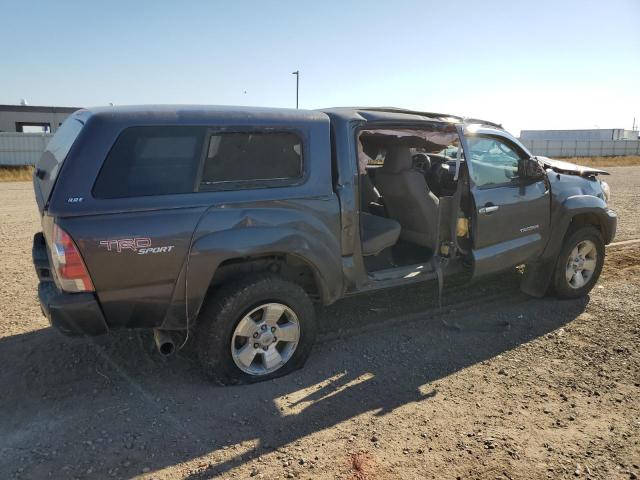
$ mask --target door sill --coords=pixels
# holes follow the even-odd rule
[[[347,292],[345,296],[351,296],[382,289],[398,287],[437,279],[437,274],[431,262],[424,262],[422,263],[406,266],[390,268],[376,271],[368,273],[368,282],[355,290]],[[468,270],[459,259],[451,259],[443,270],[444,278],[464,272]]]
[[[408,280],[430,274],[436,274],[430,261],[417,264],[391,268],[370,272],[369,276],[372,280],[377,281]]]

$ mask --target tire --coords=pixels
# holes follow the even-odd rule
[[[260,274],[224,287],[205,304],[199,316],[196,331],[196,347],[199,361],[205,373],[217,382],[224,384],[253,383],[282,376],[302,367],[310,354],[316,335],[315,310],[310,298],[299,285],[289,282],[276,275]],[[287,341],[277,338],[280,333]],[[295,335],[297,323],[297,338]],[[279,355],[280,363],[276,360]]]
[[[603,267],[605,255],[605,247],[603,238],[599,230],[592,226],[583,226],[570,231],[566,237],[557,260],[552,287],[553,292],[560,298],[577,298],[586,296],[597,282]],[[582,247],[579,257],[573,257],[578,247]],[[586,252],[589,245],[592,249],[586,258],[581,252]],[[586,267],[593,265],[590,275],[586,275]],[[577,267],[570,279],[572,265]],[[582,261],[574,262],[575,258],[582,258]],[[580,265],[585,269],[580,271]]]

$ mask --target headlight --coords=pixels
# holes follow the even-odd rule
[[[611,194],[610,187],[605,181],[600,181],[602,191],[603,191],[605,201],[608,202],[609,202]]]

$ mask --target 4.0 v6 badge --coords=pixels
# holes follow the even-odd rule
[[[132,238],[117,239],[107,240],[103,240],[99,242],[101,247],[106,247],[107,251],[113,251],[120,253],[124,250],[130,250],[140,255],[162,253],[169,253],[174,247],[174,245],[164,246],[152,246],[152,242],[150,238],[146,237],[136,237]]]

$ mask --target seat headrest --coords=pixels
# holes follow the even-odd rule
[[[382,169],[388,173],[399,173],[411,169],[413,165],[413,161],[410,149],[404,146],[392,146],[389,147],[385,156],[384,163]]]

